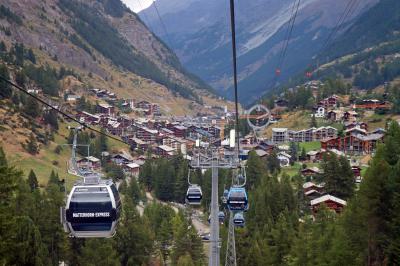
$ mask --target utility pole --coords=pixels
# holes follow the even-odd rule
[[[240,163],[236,153],[232,153],[234,154],[228,158],[221,157],[218,152],[218,150],[214,148],[210,148],[202,151],[198,151],[193,157],[191,163],[191,168],[207,169],[211,169],[212,173],[212,180],[211,203],[210,207],[211,209],[210,233],[209,266],[220,266],[220,248],[221,246],[219,234],[219,220],[218,216],[219,210],[218,183],[218,173],[220,168],[229,169],[234,169],[239,167]]]
[[[211,205],[211,226],[210,230],[211,236],[210,255],[209,260],[209,265],[215,266],[219,266],[220,255],[219,240],[219,223],[218,214],[219,210],[218,197],[218,161],[215,156],[212,161],[212,182]]]
[[[235,226],[233,220],[234,216],[234,212],[230,212],[229,223],[229,228],[228,235],[227,246],[226,257],[225,266],[237,266],[236,257],[235,237]]]

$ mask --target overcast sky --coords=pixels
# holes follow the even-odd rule
[[[148,7],[152,4],[153,0],[122,0],[126,5],[136,13],[142,10],[142,9],[146,9]]]

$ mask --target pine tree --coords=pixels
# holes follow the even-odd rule
[[[265,164],[261,158],[257,155],[255,151],[250,151],[247,163],[247,170],[246,174],[247,180],[247,184],[249,188],[253,188],[256,184],[258,184],[265,175],[266,169]]]
[[[28,174],[28,179],[29,185],[31,189],[31,191],[33,191],[38,188],[39,188],[39,187],[38,183],[37,178],[33,170],[31,168],[29,175]]]
[[[318,128],[316,127],[318,127],[315,115],[313,114],[311,118],[310,127]]]
[[[305,161],[307,158],[307,154],[305,148],[306,147],[302,147],[300,158],[301,161]]]
[[[24,107],[24,113],[34,118],[38,117],[40,113],[40,107],[37,101],[33,99],[28,99]]]
[[[12,95],[12,90],[9,84],[3,80],[0,80],[0,99],[5,98],[10,98]],[[10,79],[9,72],[5,64],[0,64],[0,76],[1,76],[8,80]]]
[[[290,157],[291,155],[290,161],[290,163],[293,167],[294,163],[298,160],[298,151],[297,151],[298,149],[296,143],[292,142],[290,144]]]
[[[29,140],[26,141],[25,148],[30,154],[35,155],[38,153],[39,153],[39,147],[36,140],[35,135],[34,137],[33,132],[30,136]]]
[[[151,191],[153,189],[154,185],[154,181],[153,179],[155,175],[153,175],[152,164],[152,160],[146,160],[140,171],[139,176],[139,182],[143,184],[147,190],[147,191]]]
[[[79,259],[79,264],[82,265],[96,266],[99,265],[109,266],[116,265],[114,266],[120,265],[118,259],[118,255],[116,251],[113,246],[115,245],[113,239],[87,239],[83,248],[82,249],[82,254]]]

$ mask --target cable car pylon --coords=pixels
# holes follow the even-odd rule
[[[236,255],[235,236],[235,227],[233,219],[234,219],[234,214],[231,210],[230,212],[229,221],[229,227],[227,244],[226,255],[225,266],[237,266]]]

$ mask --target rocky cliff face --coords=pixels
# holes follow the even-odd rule
[[[190,1],[180,8],[170,9],[164,9],[168,4],[168,0],[159,0],[157,6],[169,32],[172,46],[186,67],[206,80],[222,93],[229,96],[232,92],[229,11],[229,1],[209,1]],[[275,85],[275,70],[292,10],[295,1],[289,0],[256,0],[254,1],[239,1],[236,8],[237,20],[237,33],[239,56],[238,60],[240,76],[239,90],[242,102],[251,102],[259,95]],[[305,0],[301,1],[288,52],[279,82],[283,82],[304,68],[319,51],[345,9],[349,1],[341,0],[337,1],[323,0]],[[153,6],[139,13],[162,39],[166,39],[165,33],[161,27]],[[355,18],[376,4],[379,0],[366,0],[358,3],[349,14],[344,24],[344,29],[351,25]],[[176,25],[183,20],[180,26]]]

